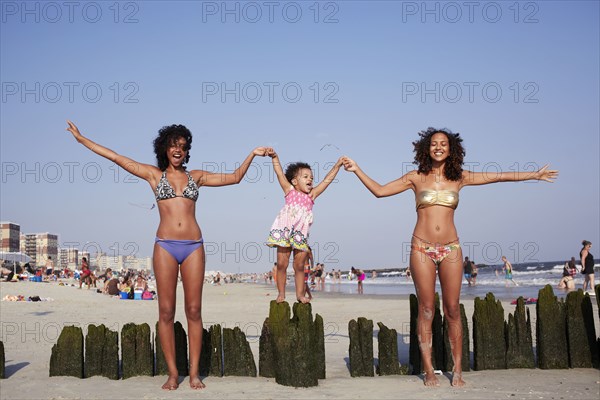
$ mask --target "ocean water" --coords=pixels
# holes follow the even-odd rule
[[[510,280],[507,286],[500,266],[479,267],[476,285],[470,287],[464,279],[460,298],[471,299],[478,297],[484,297],[488,292],[492,292],[498,300],[512,300],[522,296],[526,298],[537,298],[540,289],[549,284],[554,288],[554,293],[559,297],[564,297],[569,291],[556,288],[562,276],[564,261],[544,262],[513,264],[513,279],[520,286],[515,286]],[[386,274],[378,272],[377,278],[371,278],[371,271],[365,270],[367,272],[365,281],[363,283],[364,295],[398,295],[407,296],[415,291],[413,281],[397,273]],[[325,282],[324,291],[345,294],[357,294],[357,281],[344,279],[339,283],[332,283],[332,279],[328,277]],[[575,279],[576,290],[582,288],[584,275],[578,273]],[[600,283],[600,263],[595,259],[596,284]],[[436,286],[436,291],[441,292],[438,280]]]

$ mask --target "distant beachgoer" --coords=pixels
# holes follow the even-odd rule
[[[558,288],[571,290],[575,288],[575,281],[574,281],[577,271],[574,257],[572,257],[570,261],[566,262],[563,268],[563,272],[561,280],[559,281]]]
[[[373,270],[371,274],[371,278],[374,279],[377,277],[377,273],[376,270]]]
[[[362,295],[364,291],[363,286],[363,282],[365,279],[365,273],[360,269],[356,269],[353,267],[351,267],[351,272],[357,277],[358,285],[358,293]]]
[[[256,147],[233,173],[214,173],[202,170],[194,170],[188,172],[186,165],[189,161],[192,138],[191,132],[184,125],[174,125],[162,127],[154,141],[154,152],[156,156],[157,166],[141,163],[119,154],[84,137],[72,121],[67,121],[69,131],[77,141],[95,153],[115,163],[133,175],[148,182],[153,190],[160,218],[154,246],[153,263],[158,299],[158,326],[161,344],[168,372],[168,378],[161,388],[171,390],[177,389],[179,384],[179,375],[175,358],[174,320],[176,308],[176,290],[180,272],[183,282],[189,346],[189,384],[192,389],[200,389],[206,387],[199,377],[203,329],[202,318],[202,293],[205,275],[205,256],[202,233],[196,219],[196,202],[202,186],[214,187],[238,184],[242,181],[254,157],[267,155],[267,147]]]
[[[410,267],[411,266],[407,267],[406,272],[406,279],[408,280],[412,280],[410,268]]]
[[[90,287],[90,286],[92,282],[91,277],[91,270],[89,269],[89,265],[86,257],[82,257],[81,269],[82,267],[81,273],[79,279],[79,289],[81,289],[83,283],[85,282],[89,291]]]
[[[505,256],[502,256],[502,260],[504,263],[502,270],[504,272],[505,276],[505,284],[506,288],[508,285],[508,281],[511,281],[515,286],[519,286],[514,280],[512,274],[513,274],[513,270],[512,265],[507,259]]]
[[[304,266],[308,251],[308,244],[309,230],[313,222],[313,214],[312,210],[314,202],[334,180],[342,164],[341,158],[337,161],[321,183],[313,188],[313,175],[310,165],[300,162],[289,164],[284,174],[278,155],[273,149],[269,149],[268,154],[272,159],[272,164],[279,183],[284,193],[285,205],[279,212],[271,228],[266,245],[277,248],[277,278],[278,296],[276,300],[279,304],[285,300],[285,292],[287,269],[290,257],[293,251],[293,264],[296,299],[302,303],[307,303],[311,300],[304,295]]]
[[[468,285],[471,286],[472,284],[472,264],[467,256],[465,259],[463,263],[463,272],[464,276],[467,281]]]
[[[325,280],[327,275],[326,276],[325,268],[325,264],[321,263],[320,265],[320,269],[318,271],[319,273],[317,277],[317,282],[319,289],[319,290],[324,291]]]
[[[147,283],[143,276],[141,274],[137,276],[135,281],[134,284],[134,291],[140,291],[138,290],[145,291],[146,291],[148,287]]]
[[[478,273],[478,268],[474,261],[471,260],[472,270],[471,277],[472,285],[476,285],[476,280]]]
[[[594,260],[593,256],[589,251],[592,246],[591,242],[583,239],[582,244],[583,248],[580,252],[580,257],[582,269],[582,273],[585,276],[583,286],[583,292],[593,293],[595,287],[594,280]]]
[[[54,274],[54,263],[51,256],[48,256],[45,266],[46,270],[45,269],[45,274],[48,278],[49,277]]]
[[[419,133],[419,140],[413,142],[415,154],[414,162],[418,168],[393,181],[382,185],[372,179],[350,158],[344,157],[344,169],[353,172],[372,194],[378,197],[392,196],[411,189],[415,193],[417,220],[412,239],[410,261],[412,274],[418,296],[418,314],[417,329],[424,373],[424,385],[429,386],[439,386],[439,381],[434,372],[432,361],[432,325],[434,310],[436,273],[440,277],[444,315],[448,322],[449,339],[454,363],[454,369],[451,384],[455,386],[463,386],[462,371],[462,329],[459,304],[462,281],[462,252],[454,220],[454,210],[458,207],[459,193],[462,187],[512,181],[541,180],[551,182],[557,177],[559,171],[549,170],[547,165],[537,171],[521,172],[515,171],[490,173],[484,172],[474,172],[463,169],[465,152],[460,135],[445,129],[430,128]]]

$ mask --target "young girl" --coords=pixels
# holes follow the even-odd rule
[[[266,244],[271,247],[277,247],[277,277],[276,281],[278,290],[277,302],[281,304],[285,299],[286,272],[292,250],[294,255],[293,262],[296,296],[297,300],[302,303],[309,303],[310,299],[305,296],[304,267],[309,248],[307,242],[310,227],[313,221],[312,208],[315,200],[330,184],[335,178],[342,164],[341,157],[318,186],[313,187],[313,174],[309,165],[301,162],[289,164],[284,175],[278,155],[272,149],[268,149],[267,153],[272,159],[273,167],[285,196],[285,204],[277,216],[273,224]]]

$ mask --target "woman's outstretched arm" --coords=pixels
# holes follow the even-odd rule
[[[379,198],[395,195],[412,188],[414,190],[414,185],[409,177],[410,174],[415,174],[411,172],[395,180],[384,185],[382,185],[375,181],[365,174],[353,160],[347,157],[342,157],[342,162],[346,171],[353,172],[356,174],[359,179],[372,194]]]
[[[72,122],[68,120],[67,122],[69,126],[66,130],[72,133],[75,139],[93,152],[115,163],[130,173],[149,182],[151,182],[154,171],[159,169],[156,167],[151,165],[140,163],[125,156],[119,154],[97,143],[82,135],[76,125]]]
[[[511,182],[533,180],[540,180],[552,183],[558,176],[558,170],[548,170],[549,165],[547,164],[537,171],[524,172],[520,171],[502,172],[491,172],[487,173],[481,172],[472,172],[467,170],[463,170],[463,174],[461,186],[480,185],[501,182]]]
[[[251,152],[237,169],[232,173],[212,173],[204,171],[200,171],[199,185],[214,187],[221,186],[225,186],[235,184],[239,184],[245,175],[255,156],[265,156],[267,153],[267,147],[258,147]]]

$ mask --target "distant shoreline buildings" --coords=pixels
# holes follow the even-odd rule
[[[152,257],[138,257],[130,255],[112,255],[102,252],[92,254],[88,251],[84,251],[73,247],[59,247],[58,234],[48,233],[21,233],[20,224],[4,220],[0,224],[0,252],[20,252],[32,257],[31,266],[44,266],[50,256],[54,262],[55,268],[76,270],[80,268],[82,258],[86,257],[92,269],[106,270],[107,267],[116,270],[153,270]]]

